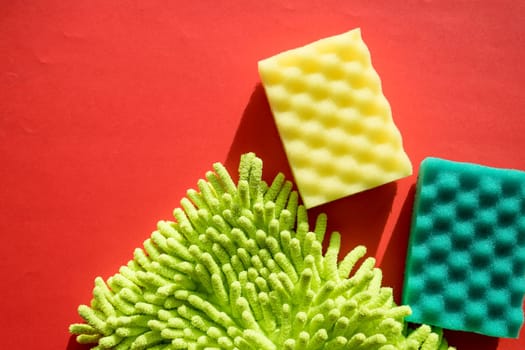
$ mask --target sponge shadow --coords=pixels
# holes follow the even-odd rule
[[[466,349],[489,350],[496,350],[498,347],[500,338],[486,336],[479,334],[468,332],[455,331],[445,330],[444,335],[450,345],[455,347],[458,349]]]
[[[413,207],[416,187],[414,183],[409,190],[400,212],[398,219],[396,223],[384,254],[381,260],[380,266],[383,272],[383,284],[392,287],[394,292],[394,298],[399,304],[401,300],[401,292],[403,284],[404,269],[406,258]]]
[[[327,232],[338,231],[342,234],[341,247],[341,257],[357,245],[363,245],[367,246],[369,254],[373,254],[377,248],[388,217],[397,188],[397,183],[391,183],[307,210],[312,223],[319,213],[325,213],[329,216]],[[292,179],[292,173],[280,138],[262,85],[258,82],[245,109],[240,123],[226,159],[225,164],[229,169],[235,169],[242,154],[248,152],[254,152],[264,161],[264,179],[269,183],[278,172],[284,173],[287,179]]]
[[[283,145],[281,141],[262,85],[258,83],[255,88],[245,109],[239,126],[236,132],[233,143],[231,145],[225,162],[225,166],[230,169],[236,169],[241,155],[248,152],[253,152],[264,161],[264,165],[263,178],[267,181],[271,181],[278,172],[283,172],[287,179],[291,179],[291,170],[288,164]]]

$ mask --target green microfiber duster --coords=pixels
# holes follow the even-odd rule
[[[408,329],[403,319],[411,313],[409,306],[397,306],[393,301],[392,290],[381,286],[382,274],[371,257],[356,265],[367,251],[359,245],[338,263],[340,236],[337,232],[332,233],[328,247],[324,255],[322,246],[326,227],[326,215],[318,216],[314,228],[310,230],[306,209],[298,203],[298,195],[282,174],[277,175],[269,187],[262,179],[262,161],[251,152],[242,156],[239,168],[239,180],[236,186],[224,167],[219,163],[198,182],[199,191],[190,190],[174,212],[175,222],[159,221],[158,228],[144,243],[144,248],[135,250],[133,259],[105,282],[101,277],[96,278],[91,305],[79,305],[78,312],[87,323],[70,325],[70,332],[77,335],[77,342],[97,344],[91,349],[298,349],[302,350],[325,349],[448,349],[447,344],[440,333],[425,325],[413,330]]]

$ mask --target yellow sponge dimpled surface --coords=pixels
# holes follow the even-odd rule
[[[382,91],[380,78],[372,65],[369,51],[362,39],[360,29],[355,29],[346,33],[323,39],[299,48],[287,51],[266,59],[259,61],[259,73],[300,194],[307,209],[390,182],[412,174],[412,166],[404,150],[400,133],[393,121],[390,106]]]

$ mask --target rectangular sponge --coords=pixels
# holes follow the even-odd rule
[[[403,297],[403,302],[412,308],[413,314],[406,319],[412,322],[429,324],[449,329],[475,332],[489,336],[514,338],[518,336],[523,320],[522,302],[525,291],[525,172],[515,170],[494,168],[468,163],[461,163],[435,158],[427,158],[421,163],[417,187],[407,259]]]
[[[369,51],[362,39],[360,29],[355,29],[349,32],[320,40],[299,48],[284,52],[259,62],[259,73],[302,200],[307,208],[316,206],[399,179],[412,174],[412,166],[403,148],[401,136],[392,119],[390,106],[382,91],[380,78],[372,65]]]

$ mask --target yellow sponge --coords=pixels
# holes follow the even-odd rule
[[[346,33],[323,39],[299,48],[284,52],[259,62],[259,71],[292,171],[305,206],[309,208],[384,184],[412,174],[412,166],[403,148],[401,136],[392,119],[390,106],[382,91],[380,78],[372,65],[369,51],[362,39],[360,29],[355,29]]]

